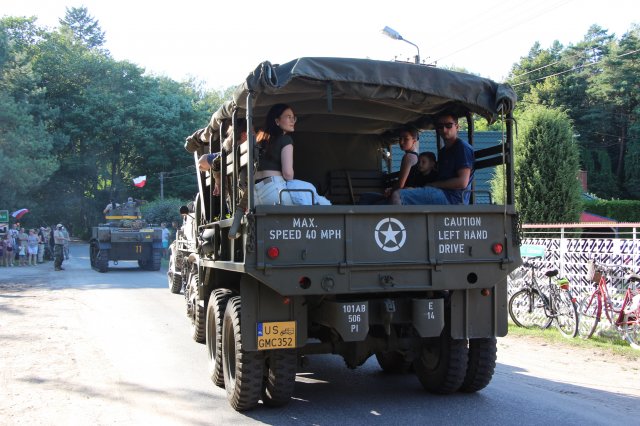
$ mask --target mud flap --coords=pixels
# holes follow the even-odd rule
[[[296,347],[303,347],[307,340],[307,308],[302,297],[290,297],[282,296],[251,277],[244,275],[240,283],[240,295],[242,299],[241,324],[241,330],[243,347],[248,351],[258,351],[257,338],[259,323],[295,321],[296,339]]]
[[[311,320],[336,330],[345,342],[363,341],[367,337],[369,330],[369,301],[343,302],[323,301],[321,309],[317,309]]]
[[[414,327],[421,337],[434,337],[440,335],[444,326],[444,299],[412,299],[412,318]]]
[[[494,287],[485,289],[456,290],[451,292],[451,337],[455,339],[500,337],[506,335],[508,326],[507,321],[507,295],[506,280],[503,280]]]

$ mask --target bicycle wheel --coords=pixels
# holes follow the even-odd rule
[[[581,338],[586,339],[590,338],[594,333],[597,328],[600,318],[601,308],[599,307],[600,301],[598,292],[593,292],[593,293],[584,298],[581,302],[578,309],[579,319],[578,334]]]
[[[546,296],[542,295],[536,290],[526,288],[516,292],[510,299],[508,307],[509,313],[513,321],[517,326],[525,328],[537,328],[546,329],[551,325],[552,319],[545,314],[545,306],[549,306]]]
[[[563,336],[567,338],[574,338],[578,333],[579,320],[576,306],[569,292],[560,290],[553,295],[554,299],[554,308],[556,312],[555,321],[556,327]]]
[[[633,349],[640,350],[640,313],[638,311],[624,316],[624,324],[623,328],[625,340],[628,342]]]

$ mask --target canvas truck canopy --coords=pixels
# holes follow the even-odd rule
[[[355,134],[383,134],[405,125],[410,124],[421,130],[433,128],[432,120],[440,111],[449,110],[462,117],[469,112],[478,114],[491,123],[500,115],[512,112],[517,97],[510,86],[496,83],[488,79],[467,74],[410,63],[344,58],[300,58],[278,66],[266,61],[262,63],[236,88],[232,99],[223,104],[213,115],[207,127],[196,132],[191,138],[203,144],[219,139],[220,128],[226,120],[230,119],[235,109],[241,118],[246,112],[247,95],[252,94],[254,123],[259,125],[272,105],[280,102],[291,104],[300,119],[296,125],[296,132]],[[189,144],[189,138],[185,147],[191,152],[195,151],[196,144]]]

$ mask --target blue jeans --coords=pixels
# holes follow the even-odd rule
[[[444,193],[441,189],[428,186],[424,186],[426,187],[399,190],[400,199],[403,205],[418,205],[429,204],[446,205],[450,204]]]

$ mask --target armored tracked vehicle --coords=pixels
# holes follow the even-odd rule
[[[97,271],[104,273],[108,271],[109,261],[116,263],[122,260],[137,260],[141,269],[157,271],[161,268],[162,250],[162,228],[149,225],[142,218],[139,207],[134,204],[126,204],[112,209],[105,215],[106,223],[92,228],[92,236],[90,242],[90,260],[92,268]]]
[[[215,385],[225,388],[230,405],[238,411],[252,409],[261,399],[266,406],[284,405],[294,396],[297,358],[317,354],[340,354],[349,368],[357,368],[373,355],[384,372],[412,372],[427,391],[440,394],[480,391],[491,382],[496,362],[496,337],[507,334],[507,275],[520,265],[518,217],[514,207],[512,113],[516,97],[512,88],[480,77],[416,64],[340,58],[301,58],[278,66],[264,61],[238,87],[231,98],[214,113],[208,125],[188,138],[185,147],[196,159],[204,153],[218,152],[229,127],[239,118],[246,118],[248,129],[258,130],[272,104],[288,103],[296,114],[294,162],[295,177],[313,184],[333,205],[257,205],[255,194],[255,160],[259,152],[254,131],[249,131],[248,141],[241,144],[235,134],[232,152],[221,156],[221,192],[230,196],[215,207],[212,176],[198,171],[198,195],[195,201],[195,247],[186,259],[192,265],[185,281],[193,338],[207,344],[210,376]],[[358,205],[362,192],[383,192],[391,176],[383,166],[404,125],[432,132],[441,112],[462,120],[460,135],[473,147],[474,117],[503,122],[504,136],[491,147],[475,150],[474,171],[485,169],[499,173],[503,190],[495,200],[490,193],[471,188],[469,204],[443,205]],[[248,211],[242,218],[240,239],[228,238],[232,220],[215,213],[237,205],[239,178],[248,174]],[[438,136],[437,145],[420,149],[438,151],[443,141]]]

